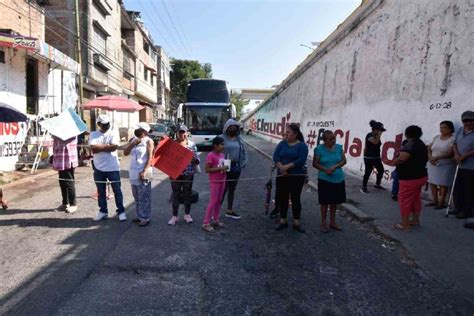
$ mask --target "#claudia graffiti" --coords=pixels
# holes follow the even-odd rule
[[[305,140],[310,150],[322,143],[322,136],[325,130],[329,129],[333,130],[339,143],[343,145],[345,154],[354,157],[359,157],[363,156],[364,149],[365,137],[358,137],[353,135],[350,129],[345,130],[341,128],[335,129],[336,125],[334,121],[310,121],[302,125],[307,132]],[[249,128],[258,133],[277,139],[281,139],[286,132],[287,126],[293,123],[301,127],[301,123],[291,122],[291,112],[289,112],[277,122],[266,120],[263,118],[252,118],[249,124]],[[381,156],[383,163],[389,166],[393,166],[396,155],[400,149],[403,138],[403,134],[399,133],[392,139],[385,139],[381,148]]]

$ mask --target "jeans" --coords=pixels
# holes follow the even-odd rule
[[[453,192],[454,203],[456,211],[464,214],[470,217],[474,215],[474,170],[464,169],[459,168]]]
[[[98,204],[101,212],[107,214],[108,212],[106,193],[106,185],[105,181],[110,181],[115,198],[115,202],[117,209],[117,213],[120,214],[124,212],[125,210],[123,203],[123,195],[121,190],[120,173],[119,171],[115,171],[105,172],[95,169],[94,172],[94,181],[96,181],[96,185],[98,192]]]
[[[132,191],[133,196],[135,201],[137,217],[141,220],[150,220],[151,208],[151,181],[146,184],[142,182],[141,184],[137,185],[133,184],[131,185]]]
[[[291,199],[292,204],[293,218],[299,220],[301,216],[301,193],[305,182],[306,176],[296,176],[291,175],[287,176],[281,176],[277,177],[276,182],[276,189],[278,193],[277,200],[276,202],[280,211],[280,219],[286,219],[289,206],[288,200]]]
[[[68,205],[75,206],[76,202],[75,181],[74,183],[75,175],[74,177],[75,168],[58,171],[59,178],[64,180],[59,180],[60,189],[61,189],[62,200],[62,204],[65,205],[70,204]]]
[[[391,174],[392,180],[392,188],[391,193],[393,197],[397,197],[398,196],[399,188],[399,180],[398,175],[395,169]]]
[[[233,207],[235,192],[238,182],[238,180],[240,176],[240,172],[227,172],[226,175],[226,184],[222,202],[222,204],[224,200],[227,193],[227,196],[228,210],[233,210]]]
[[[180,197],[182,193],[185,207],[185,214],[190,214],[191,206],[192,190],[194,175],[180,175],[176,180],[178,181],[171,181],[172,193],[172,198],[173,216],[178,216],[179,204]]]
[[[376,178],[376,185],[380,185],[384,172],[384,168],[382,162],[380,158],[374,159],[370,159],[364,158],[365,170],[365,172],[363,178],[363,187],[367,187],[368,180],[373,171],[374,167],[375,167],[377,171]]]

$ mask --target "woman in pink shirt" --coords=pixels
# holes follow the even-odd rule
[[[213,150],[207,155],[206,160],[205,171],[209,174],[210,186],[210,200],[205,214],[204,223],[202,227],[206,232],[213,232],[214,228],[211,224],[211,217],[213,217],[215,226],[220,227],[224,226],[222,222],[219,219],[221,203],[225,188],[226,172],[229,168],[224,165],[224,139],[221,137],[215,137],[212,142]]]

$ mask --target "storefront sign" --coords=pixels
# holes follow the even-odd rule
[[[20,35],[13,35],[4,33],[0,33],[0,46],[1,46],[20,49],[21,48],[26,49],[32,51],[37,51],[38,41],[36,38],[28,37]]]

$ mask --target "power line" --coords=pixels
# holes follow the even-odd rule
[[[173,27],[175,31],[178,36],[178,38],[181,44],[188,54],[189,56],[189,53],[185,45],[180,34],[177,29],[175,24],[164,0],[161,0],[162,3],[168,16],[169,20],[170,20]]]
[[[157,26],[153,23],[153,19],[148,15],[148,12],[145,8],[140,0],[137,1],[137,2],[140,7],[141,8],[143,13],[147,16],[150,22],[150,23],[153,27],[163,39],[169,47],[171,52],[172,51],[178,52],[179,50],[179,49],[175,51],[175,48],[172,47],[166,38]],[[173,44],[177,45],[174,43],[173,43]],[[178,47],[176,46],[175,46],[176,48]],[[153,2],[152,3],[153,5]]]
[[[150,3],[155,13],[156,17],[161,23],[164,27],[170,38],[173,39],[173,42],[178,50],[178,53],[181,49],[179,47],[178,43],[172,33],[168,27],[168,25],[162,20],[160,16],[159,11],[155,5],[155,4],[152,0]],[[185,50],[185,47],[183,47],[183,50]]]
[[[186,32],[185,32],[181,22],[175,6],[173,1],[170,1],[172,10],[174,11],[174,16],[176,16],[178,23],[178,25],[182,33],[184,38],[188,44],[190,43],[189,39],[186,34]],[[188,46],[190,49],[192,54],[192,46]]]

